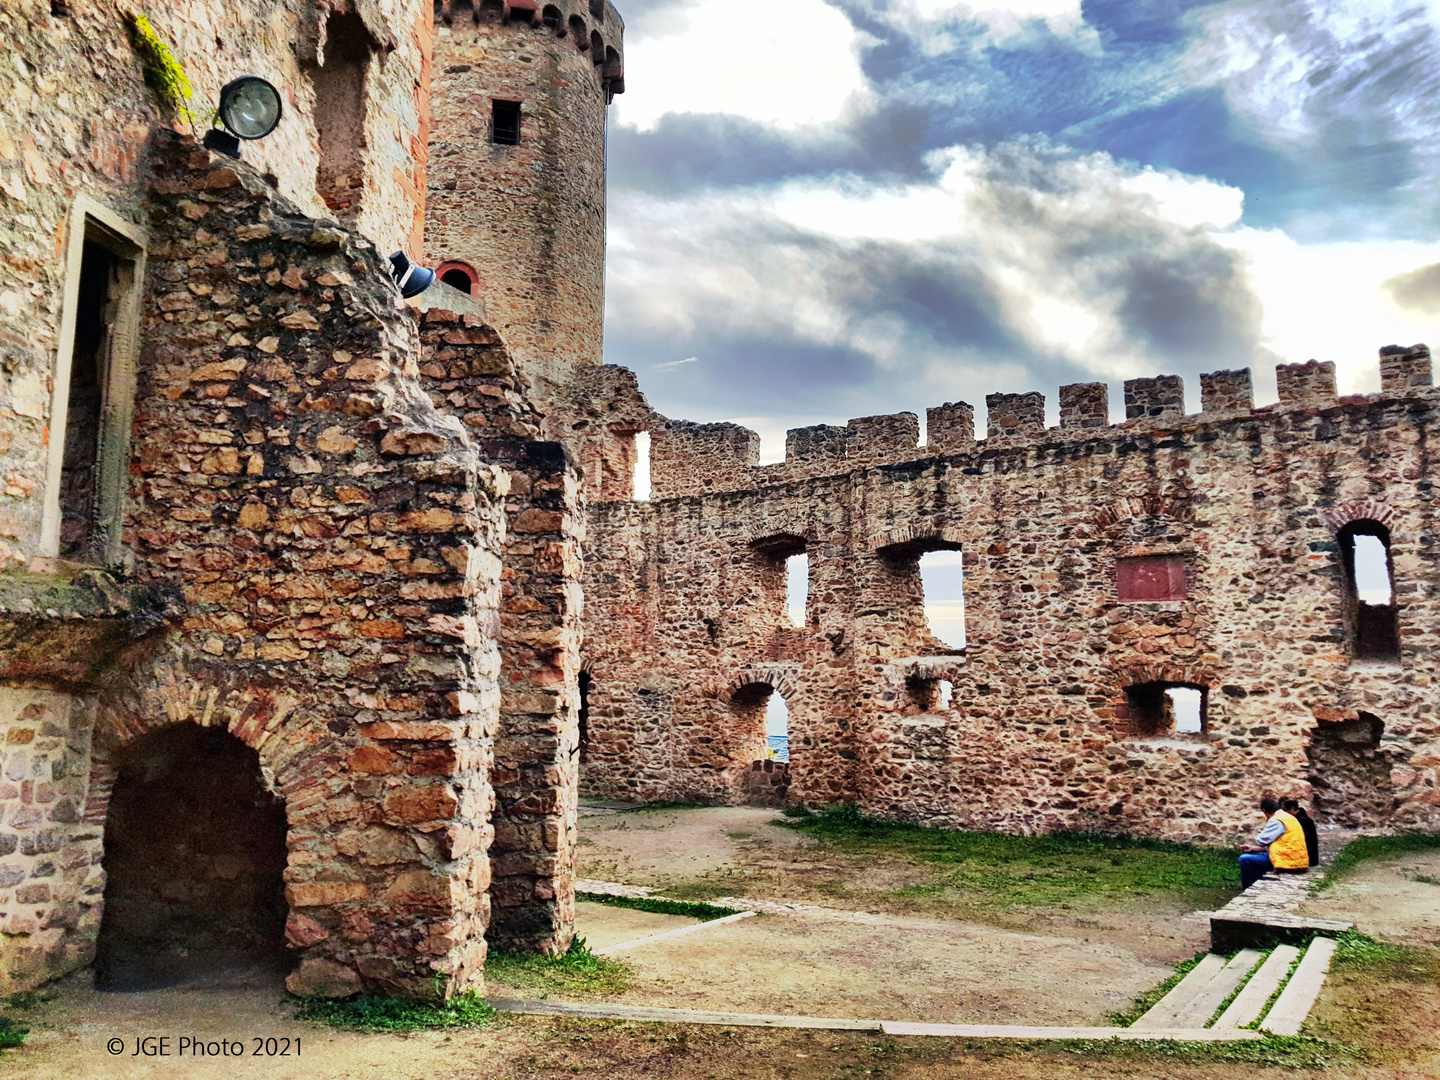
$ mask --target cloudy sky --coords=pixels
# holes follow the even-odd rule
[[[636,369],[651,403],[671,417],[741,421],[761,432],[766,461],[782,456],[785,428],[864,415],[970,400],[982,420],[986,392],[1042,390],[1055,423],[1058,384],[1109,380],[1112,414],[1121,414],[1120,381],[1143,374],[1181,373],[1197,410],[1199,371],[1252,366],[1261,403],[1274,399],[1273,363],[1317,358],[1336,362],[1342,393],[1378,390],[1377,347],[1440,339],[1440,0],[815,0],[624,0],[627,90],[610,110],[607,361]]]

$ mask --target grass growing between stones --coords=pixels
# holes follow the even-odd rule
[[[419,1003],[372,995],[361,995],[347,1000],[304,999],[295,1013],[297,1019],[313,1021],[341,1029],[367,1033],[479,1027],[487,1024],[497,1011],[471,991],[443,1003]]]
[[[485,972],[488,979],[507,986],[578,995],[605,996],[623,993],[628,987],[633,970],[628,964],[593,954],[581,937],[575,937],[567,953],[553,956],[492,951],[487,956]]]
[[[900,889],[901,898],[931,896],[948,889],[980,899],[989,907],[1050,906],[1091,899],[1113,899],[1166,892],[1230,894],[1238,890],[1239,881],[1234,852],[1162,840],[1073,833],[1026,836],[944,829],[881,821],[864,816],[852,807],[835,807],[816,813],[788,810],[786,824],[805,833],[829,849],[849,854],[898,854],[931,867],[934,880]]]
[[[1407,853],[1440,849],[1440,834],[1405,833],[1385,836],[1364,836],[1358,837],[1345,846],[1335,858],[1322,880],[1314,887],[1318,890],[1326,889],[1337,881],[1353,873],[1364,862],[1380,858]]]
[[[709,921],[740,913],[740,909],[699,901],[649,897],[630,897],[605,894],[577,893],[576,900],[659,914],[675,915],[692,918],[702,921]]]
[[[1107,1020],[1112,1026],[1127,1027],[1132,1025],[1172,989],[1202,960],[1206,953],[1202,951],[1195,954],[1192,958],[1177,965],[1173,974],[1159,985],[1138,995],[1126,1011],[1108,1014]]]

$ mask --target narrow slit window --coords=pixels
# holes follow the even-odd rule
[[[492,142],[498,145],[519,145],[521,129],[521,102],[494,100],[492,104]]]
[[[786,608],[789,622],[792,627],[799,628],[805,626],[809,588],[809,568],[808,553],[803,552],[786,557]]]
[[[922,588],[925,618],[931,634],[950,649],[966,648],[963,556],[961,551],[942,550],[923,553],[918,561]]]
[[[952,707],[953,695],[953,683],[947,679],[941,679],[938,685],[938,699],[937,704],[940,709],[948,710]]]
[[[634,435],[635,460],[632,481],[633,497],[635,501],[649,501],[651,497],[651,436],[649,431],[641,431]]]
[[[779,692],[772,692],[766,703],[765,717],[767,756],[777,761],[789,761],[789,708],[784,698]]]

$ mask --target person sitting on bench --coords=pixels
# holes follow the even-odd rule
[[[1260,808],[1267,817],[1267,822],[1256,837],[1256,843],[1243,845],[1239,859],[1242,889],[1247,889],[1269,871],[1288,872],[1302,872],[1308,868],[1309,862],[1303,829],[1294,816],[1280,809],[1279,801],[1267,796],[1260,802]]]
[[[1309,866],[1314,867],[1319,865],[1318,829],[1316,823],[1300,805],[1298,801],[1292,798],[1281,799],[1281,809],[1295,817],[1302,829],[1305,837]]]

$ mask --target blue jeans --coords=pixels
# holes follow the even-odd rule
[[[1273,867],[1268,853],[1246,853],[1239,856],[1239,863],[1242,886],[1242,890],[1247,889],[1266,873],[1271,871]]]

